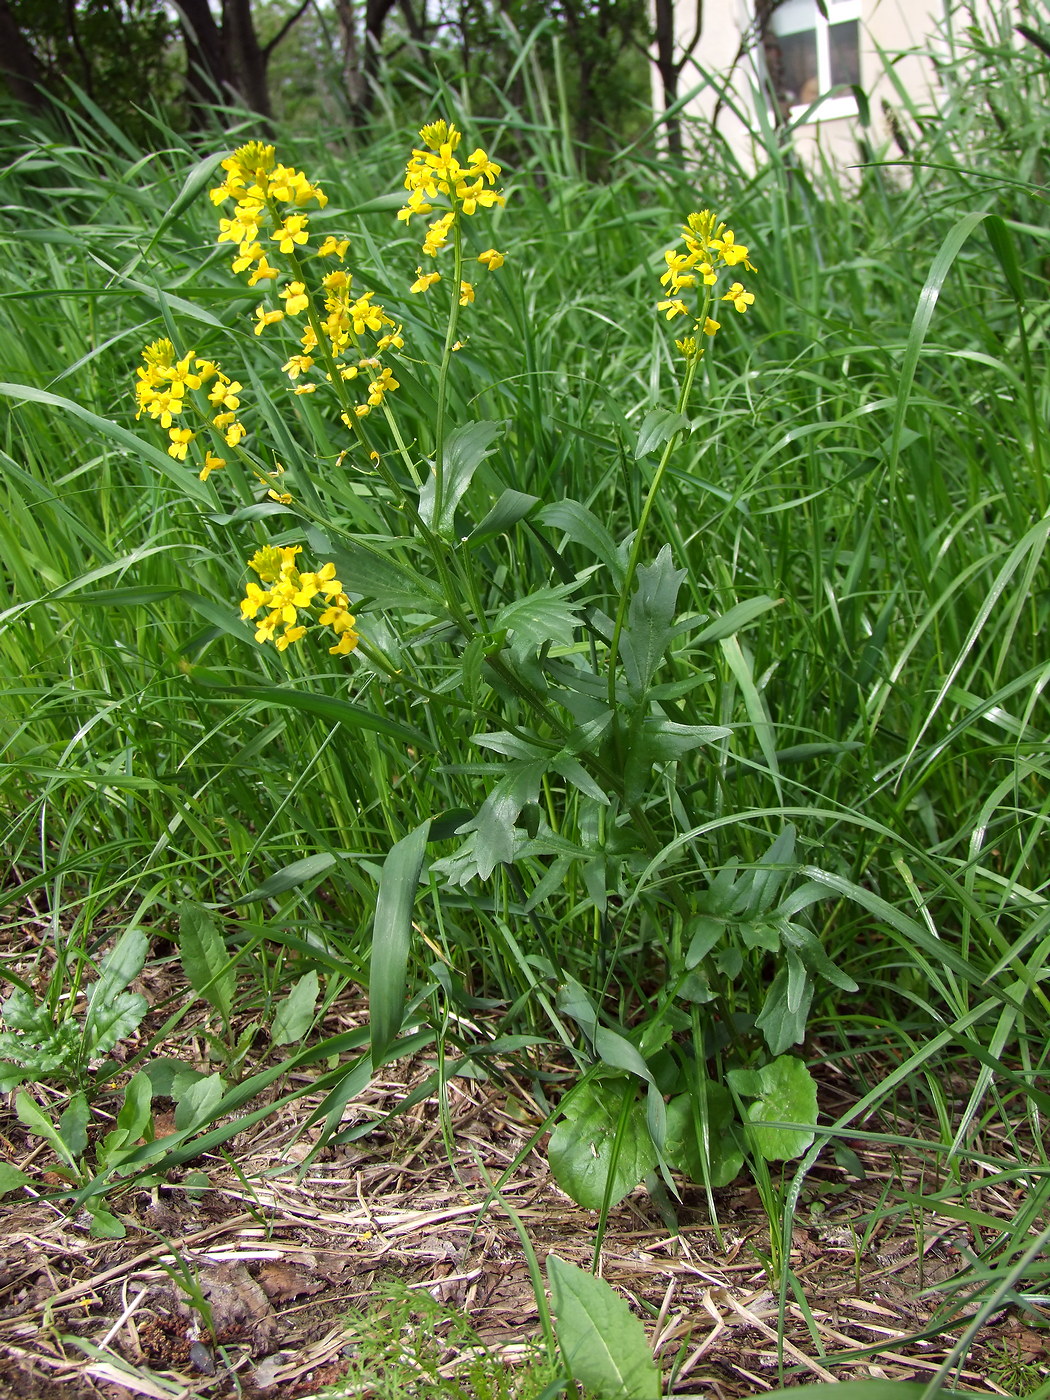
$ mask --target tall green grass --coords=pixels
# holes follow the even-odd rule
[[[573,978],[623,1027],[642,1018],[661,976],[662,937],[653,912],[734,862],[757,866],[785,822],[797,829],[796,869],[827,882],[818,929],[828,954],[863,990],[819,994],[809,1031],[857,1074],[859,1102],[817,1145],[908,1099],[939,1129],[944,1202],[967,1212],[971,1162],[1029,1188],[1024,1228],[994,1238],[970,1270],[990,1299],[1045,1288],[1036,1262],[1010,1274],[1039,1225],[1050,1180],[1044,1142],[1049,922],[1045,855],[1050,807],[1044,632],[1048,603],[1046,60],[1011,38],[1006,10],[989,31],[951,29],[939,50],[944,108],[938,117],[899,94],[910,159],[879,153],[844,181],[772,144],[753,175],[705,153],[686,171],[638,148],[614,158],[605,184],[583,182],[555,102],[522,49],[529,106],[474,121],[446,91],[439,106],[507,162],[508,207],[493,222],[493,241],[512,250],[514,273],[496,284],[460,358],[449,416],[505,422],[486,486],[585,503],[618,542],[636,526],[647,482],[633,451],[646,411],[672,402],[673,338],[654,311],[662,255],[689,210],[709,203],[745,235],[761,271],[755,310],[723,333],[692,411],[700,426],[675,454],[646,563],[665,541],[685,576],[679,612],[716,615],[765,596],[778,602],[723,646],[679,646],[673,660],[691,722],[732,728],[702,761],[669,770],[647,800],[656,843],[633,865],[613,857],[529,867],[533,890],[513,866],[464,888],[433,875],[424,939],[413,942],[408,980],[467,1018],[482,1004],[502,1011],[504,1030],[561,1039],[587,1062],[556,989]],[[275,353],[244,329],[253,298],[226,273],[201,165],[219,156],[158,128],[156,151],[140,152],[86,110],[62,138],[17,122],[5,127],[0,376],[8,384],[2,453],[3,842],[14,870],[3,897],[12,920],[31,891],[44,891],[59,965],[92,955],[98,920],[143,911],[162,929],[187,897],[218,911],[233,949],[262,933],[240,965],[244,1008],[311,965],[366,981],[378,872],[390,849],[429,818],[445,840],[499,778],[470,707],[422,707],[372,669],[317,668],[256,647],[235,616],[246,555],[293,522],[258,509],[217,509],[187,471],[134,444],[160,441],[132,417],[131,379],[141,345],[172,330],[245,381],[256,441],[271,443],[296,483],[311,477],[318,511],[365,535],[398,534],[389,504],[333,469],[339,442],[311,401],[268,398]],[[355,150],[289,136],[280,151],[318,179],[365,252],[381,295],[395,297],[415,256],[414,236],[393,222],[399,174],[419,114],[394,114]],[[517,595],[588,569],[595,556],[574,539],[523,528],[478,550],[479,604],[491,615]],[[414,747],[249,693],[278,685],[356,703],[427,736]],[[410,617],[362,617],[371,636],[436,692],[448,679],[440,645]],[[541,815],[581,847],[604,851],[580,795],[548,783]],[[406,433],[428,450],[432,399],[422,373],[398,401]],[[771,969],[761,952],[747,962],[737,1012],[752,1023]],[[405,328],[423,358],[438,358],[441,330],[408,305]],[[298,883],[264,881],[318,853],[336,858]],[[968,1088],[961,1102],[945,1089],[947,1069],[963,1065]],[[1009,1155],[984,1144],[990,1126],[1008,1135]],[[788,1225],[802,1175],[780,1200]],[[417,563],[406,542],[390,558]]]

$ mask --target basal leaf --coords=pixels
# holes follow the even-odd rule
[[[815,1134],[809,1126],[789,1127],[772,1125],[781,1124],[816,1125],[818,1113],[816,1084],[805,1063],[795,1056],[783,1055],[756,1071],[762,1095],[748,1108],[749,1137],[757,1151],[768,1161],[790,1160],[802,1155],[813,1142]],[[739,1093],[746,1093],[743,1083],[731,1070],[727,1077]]]
[[[227,949],[225,941],[208,913],[201,906],[187,901],[182,904],[179,913],[179,950],[182,967],[192,988],[216,1010],[225,1022],[229,1022],[236,985],[236,969]]]
[[[656,1151],[647,1126],[645,1105],[637,1100],[631,1105],[619,1152],[615,1152],[616,1131],[625,1095],[635,1099],[636,1091],[632,1081],[610,1084],[585,1084],[573,1094],[563,1118],[549,1140],[548,1157],[554,1177],[560,1187],[578,1204],[588,1209],[601,1209],[611,1178],[610,1204],[616,1205],[656,1166]]]
[[[431,823],[425,821],[391,848],[384,861],[374,919],[369,980],[369,1000],[372,1066],[379,1068],[401,1029],[406,997],[407,968],[412,936],[412,916]]]
[[[316,971],[312,970],[295,982],[282,1002],[277,1006],[271,1031],[271,1037],[274,1044],[280,1045],[293,1043],[302,1040],[312,1025],[319,988],[319,979]]]
[[[549,1253],[546,1266],[556,1320],[556,1335],[568,1373],[589,1393],[610,1400],[657,1400],[661,1392],[658,1371],[641,1322],[606,1281]]]

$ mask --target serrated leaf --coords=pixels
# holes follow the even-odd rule
[[[635,1098],[636,1090],[633,1082],[608,1084],[585,1084],[572,1095],[563,1118],[548,1141],[548,1157],[554,1177],[560,1187],[578,1204],[588,1209],[601,1209],[609,1186],[611,1205],[618,1204],[656,1165],[656,1150],[648,1130],[645,1107],[639,1100],[631,1104],[619,1152],[614,1153],[617,1128],[625,1094]]]
[[[581,579],[569,584],[537,590],[505,606],[498,614],[493,623],[493,631],[507,631],[510,635],[509,648],[512,656],[520,662],[533,653],[548,645],[571,646],[574,640],[577,616],[584,604],[569,601],[568,595],[580,585]]]
[[[673,568],[670,545],[664,545],[653,564],[637,569],[637,583],[629,605],[627,622],[620,639],[620,653],[628,686],[633,696],[643,695],[656,672],[663,663],[667,648],[675,633],[673,622],[679,590],[687,572]]]
[[[689,419],[683,414],[665,408],[650,410],[643,419],[635,450],[635,459],[637,460],[661,447],[677,433],[689,428]]]
[[[311,970],[293,984],[287,996],[277,1007],[270,1036],[274,1044],[281,1045],[296,1042],[304,1037],[312,1024],[319,988],[319,979],[316,970]]]
[[[483,420],[458,426],[445,440],[443,458],[442,497],[439,516],[436,512],[437,475],[431,471],[420,490],[419,503],[420,517],[429,529],[446,538],[452,538],[456,507],[468,488],[478,467],[493,451],[493,441],[505,425],[502,421]]]
[[[659,1374],[641,1322],[605,1281],[549,1253],[546,1266],[556,1320],[556,1336],[568,1373],[587,1392],[608,1400],[657,1400],[660,1395]]]
[[[125,931],[104,958],[100,967],[98,979],[90,989],[88,1023],[92,1020],[90,1006],[97,1000],[106,1001],[115,993],[128,987],[141,972],[145,963],[148,947],[148,940],[145,933],[139,927]]]
[[[140,1025],[149,1008],[144,995],[123,991],[105,1001],[93,994],[85,1027],[85,1045],[87,1056],[93,1058],[107,1054],[122,1040],[130,1036]]]
[[[192,988],[218,1012],[225,1024],[229,1022],[236,985],[236,970],[223,938],[207,911],[188,900],[181,905],[179,913],[179,950],[182,967]]]
[[[516,762],[508,765],[508,770],[492,790],[475,817],[459,829],[459,835],[474,833],[472,851],[479,877],[488,880],[497,864],[513,861],[516,839],[514,827],[522,808],[537,799],[542,779],[549,765],[545,757],[531,762]]]

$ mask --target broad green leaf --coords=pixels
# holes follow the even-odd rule
[[[793,1009],[788,1003],[788,973],[786,968],[780,968],[770,985],[755,1025],[762,1032],[771,1053],[778,1055],[789,1049],[792,1045],[801,1044],[805,1038],[809,1010],[814,990],[813,984],[808,979],[802,997]]]
[[[592,1039],[595,1053],[602,1062],[611,1067],[621,1069],[637,1076],[651,1085],[655,1082],[648,1066],[636,1047],[623,1036],[606,1027],[598,1025],[594,1030]]]
[[[68,1105],[59,1119],[58,1132],[72,1156],[79,1158],[85,1153],[88,1145],[88,1127],[90,1120],[90,1111],[86,1096],[82,1091],[72,1096]]]
[[[312,1024],[319,988],[319,979],[316,971],[312,970],[294,983],[285,999],[276,1008],[271,1034],[273,1043],[279,1045],[292,1043],[303,1039]]]
[[[540,498],[509,488],[504,491],[490,510],[468,535],[468,543],[473,543],[494,535],[506,533],[516,524],[527,516],[539,502]]]
[[[5,1196],[19,1189],[24,1185],[32,1181],[31,1177],[21,1170],[6,1162],[0,1162],[0,1198]]]
[[[371,1031],[371,1063],[378,1069],[401,1029],[406,998],[407,970],[412,934],[412,913],[417,894],[430,826],[429,819],[395,844],[386,856],[380,881],[373,928],[369,980],[369,1011]]]
[[[130,1080],[125,1090],[124,1101],[118,1114],[115,1131],[120,1132],[128,1143],[143,1136],[151,1118],[152,1085],[149,1076],[141,1070]]]
[[[219,1107],[227,1087],[218,1072],[210,1076],[198,1079],[181,1090],[175,1112],[175,1126],[178,1131],[192,1131],[211,1122],[220,1115]]]
[[[543,525],[563,532],[570,540],[581,545],[608,567],[617,587],[622,581],[625,567],[617,546],[606,526],[586,507],[579,502],[570,498],[544,506],[537,517]]]
[[[708,1082],[704,1086],[706,1101],[706,1122],[703,1105],[698,1104],[693,1093],[680,1094],[668,1103],[665,1154],[669,1163],[698,1183],[704,1183],[704,1160],[706,1155],[708,1184],[715,1188],[725,1187],[737,1177],[743,1167],[743,1151],[732,1129],[735,1113],[731,1096],[722,1085]]]
[[[223,938],[209,914],[199,905],[186,900],[179,909],[179,950],[182,967],[192,988],[218,1012],[224,1023],[229,1023],[236,986],[236,969]]]
[[[809,1125],[816,1126],[818,1113],[816,1084],[804,1062],[795,1056],[783,1055],[758,1069],[757,1076],[762,1095],[748,1108],[749,1138],[758,1152],[768,1161],[790,1160],[802,1155],[813,1142],[815,1134],[809,1126],[795,1128],[770,1126],[775,1123]],[[748,1096],[748,1081],[740,1078],[735,1071],[730,1071],[726,1077],[741,1096]]]
[[[249,904],[272,898],[315,880],[326,873],[338,862],[336,856],[330,853],[319,853],[290,863],[266,879],[255,889],[238,900],[238,904]]]
[[[628,687],[636,697],[644,694],[664,660],[667,649],[675,633],[673,622],[679,590],[687,572],[673,568],[670,545],[663,545],[653,565],[640,567],[637,571],[637,584],[628,609],[627,623],[621,636],[620,651]]]
[[[614,1154],[616,1132],[625,1094],[635,1098],[636,1090],[633,1080],[608,1084],[587,1083],[574,1092],[566,1107],[563,1118],[549,1139],[548,1157],[554,1177],[560,1187],[578,1204],[588,1209],[602,1209],[611,1178],[610,1205],[618,1204],[656,1165],[656,1151],[647,1126],[645,1105],[640,1101],[632,1103],[618,1154]]]
[[[689,429],[689,419],[684,415],[665,408],[649,410],[643,420],[635,450],[635,456],[637,460],[661,447],[678,432]]]
[[[546,1266],[554,1312],[557,1339],[568,1374],[588,1392],[608,1400],[658,1400],[661,1393],[658,1371],[642,1324],[606,1281],[549,1253]]]
[[[437,475],[431,471],[420,490],[419,509],[421,519],[434,532],[450,539],[453,533],[455,510],[469,486],[478,467],[492,452],[494,439],[506,425],[501,421],[483,420],[458,426],[445,440],[443,458],[442,499],[440,505],[440,516],[436,515],[436,497]]]
[[[85,1207],[91,1219],[90,1232],[93,1237],[105,1239],[122,1239],[126,1237],[126,1228],[123,1224],[113,1213],[98,1205],[86,1203]]]
[[[774,1396],[782,1394],[793,1400],[936,1400],[940,1397],[955,1397],[968,1396],[973,1393],[939,1388],[930,1395],[929,1385],[925,1382],[873,1378],[860,1380],[838,1381],[834,1384],[816,1382],[765,1393]],[[836,1392],[833,1398],[829,1393],[832,1389]]]

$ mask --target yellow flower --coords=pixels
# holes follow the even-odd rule
[[[304,282],[292,281],[278,293],[280,297],[285,300],[285,310],[288,315],[298,315],[307,308],[309,301]]]
[[[410,292],[415,293],[426,292],[432,285],[441,280],[441,276],[438,272],[423,274],[422,267],[417,267],[417,278],[410,288]]]
[[[248,285],[254,288],[260,281],[276,279],[279,274],[278,269],[269,264],[263,254],[258,260],[248,280]]]
[[[199,478],[202,482],[207,480],[210,474],[225,467],[226,463],[225,459],[214,455],[208,450],[205,456],[205,463],[204,467],[199,474]]]
[[[505,254],[498,252],[495,248],[490,248],[478,255],[477,261],[485,265],[491,271],[496,270],[504,265],[505,259]]]
[[[475,299],[473,285],[466,281],[461,281],[460,286],[460,290],[459,305],[464,306],[473,303]]]
[[[300,374],[307,372],[314,364],[314,357],[307,355],[293,355],[281,368],[293,381],[298,378]]]
[[[684,302],[680,299],[673,299],[658,302],[658,310],[666,311],[666,319],[670,320],[679,315],[687,314],[687,308]]]
[[[720,329],[720,323],[709,317],[705,319],[703,330],[705,335],[712,336]]]
[[[731,302],[739,313],[744,313],[755,299],[753,294],[745,291],[741,283],[734,282],[727,293],[720,299]]]
[[[170,456],[177,460],[185,460],[189,443],[195,440],[196,434],[189,429],[171,428],[168,433],[171,441],[167,451]]]
[[[284,319],[285,314],[283,310],[267,310],[261,304],[256,310],[257,323],[255,329],[255,334],[259,336],[267,326],[278,322]]]
[[[317,251],[317,257],[337,257],[341,260],[345,257],[349,244],[349,239],[338,240],[332,235],[327,235]]]
[[[283,220],[282,224],[274,233],[270,235],[271,241],[277,241],[281,252],[286,255],[294,252],[296,247],[305,244],[308,240],[307,226],[309,217],[302,215],[289,215]]]

